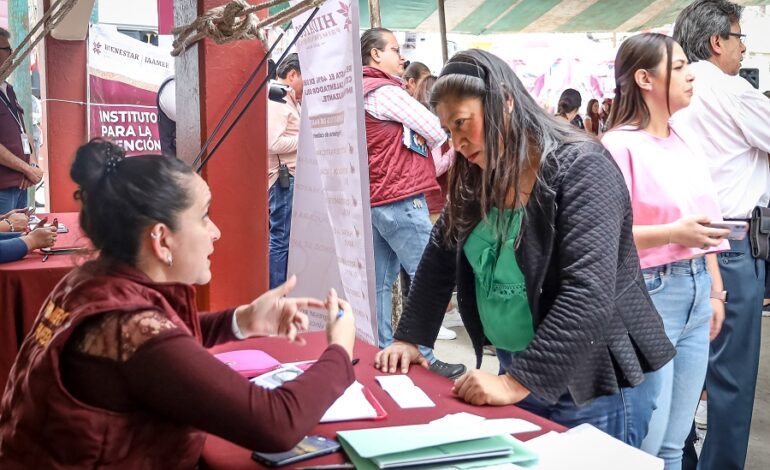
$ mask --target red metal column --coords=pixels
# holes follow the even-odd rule
[[[76,149],[84,143],[87,136],[86,121],[86,108],[84,104],[86,100],[86,41],[59,41],[47,35],[44,41],[44,52],[41,62],[41,90],[47,124],[45,130],[45,148],[47,148],[47,186],[51,210],[57,212],[78,211],[78,205],[72,197],[76,187],[69,177],[69,171]],[[47,11],[50,5],[50,0],[44,0],[44,7]]]
[[[211,188],[213,199],[210,216],[222,231],[222,239],[217,243],[212,261],[212,280],[208,290],[209,309],[215,310],[250,301],[268,288],[268,230],[267,185],[266,106],[266,95],[263,90],[208,164],[204,176]],[[219,46],[207,40],[200,49],[201,136],[205,140],[265,52],[258,40],[242,41]],[[198,0],[200,12],[227,3],[223,0]]]

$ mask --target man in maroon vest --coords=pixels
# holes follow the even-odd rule
[[[24,127],[24,117],[23,110],[18,102],[12,86],[5,81],[0,86],[0,215],[12,210],[27,207],[27,188],[40,182],[44,173],[37,165],[36,159],[32,155],[32,145]],[[10,33],[6,30],[0,27],[0,66],[8,59],[12,52],[10,44]]]
[[[447,138],[437,118],[404,90],[400,77],[404,71],[404,60],[397,41],[391,31],[383,28],[374,28],[364,32],[361,38],[363,70],[364,103],[369,167],[371,214],[373,229],[379,346],[385,347],[392,343],[391,310],[391,289],[401,266],[412,279],[432,230],[425,196],[426,192],[438,189],[431,149],[440,146]],[[433,372],[455,379],[465,372],[463,364],[448,364],[436,359],[429,348],[421,346],[421,351]]]

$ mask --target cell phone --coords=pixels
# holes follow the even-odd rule
[[[332,439],[317,435],[306,436],[302,441],[289,451],[276,453],[272,453],[252,452],[252,458],[253,460],[271,467],[277,467],[306,460],[325,455],[338,451],[340,447],[339,443]]]
[[[743,240],[747,235],[749,228],[749,224],[744,221],[722,221],[719,222],[704,224],[706,227],[720,229],[728,229],[730,232],[726,239],[733,240]]]

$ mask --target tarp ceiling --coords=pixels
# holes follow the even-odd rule
[[[483,34],[521,32],[592,32],[615,31],[621,32],[643,30],[662,26],[674,22],[677,14],[693,0],[445,0],[447,31],[455,33]],[[380,0],[381,26],[400,31],[439,31],[437,6],[437,0]],[[361,27],[366,28],[370,24],[367,0],[359,0]],[[741,5],[770,5],[770,0],[737,0]]]

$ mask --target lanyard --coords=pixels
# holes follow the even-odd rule
[[[19,115],[17,110],[11,103],[9,99],[6,94],[0,91],[0,101],[3,102],[10,112],[14,119],[17,123],[22,134],[26,132],[25,131]]]

